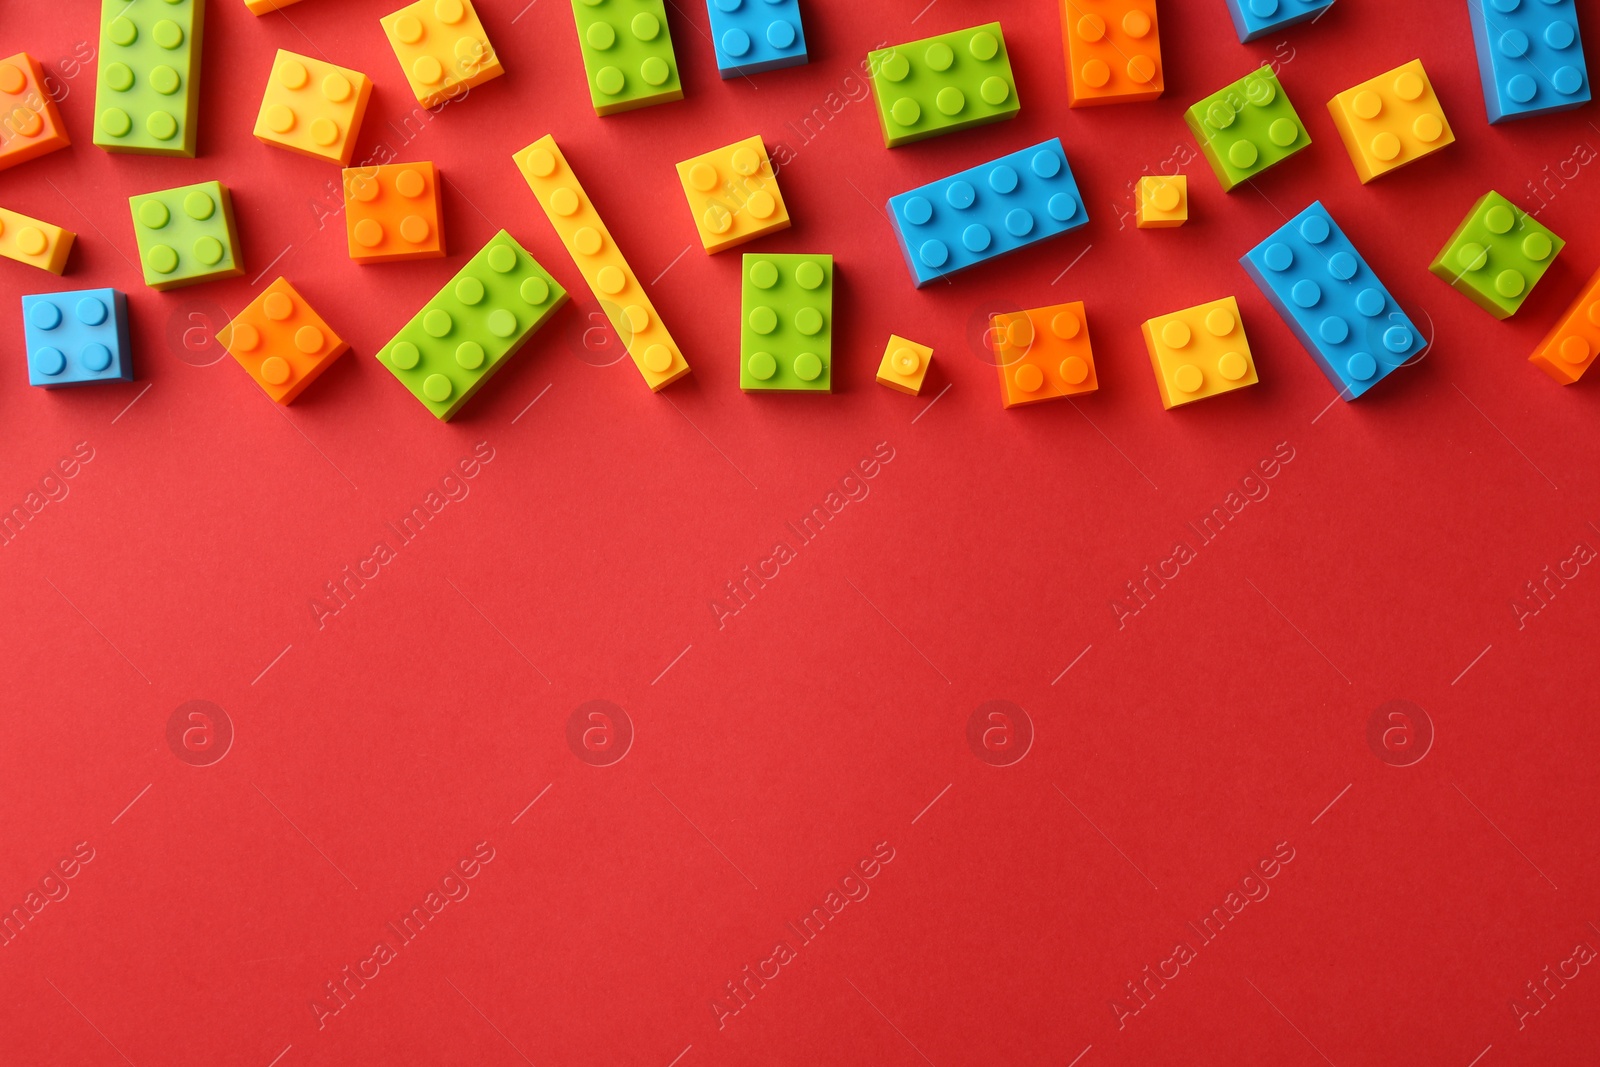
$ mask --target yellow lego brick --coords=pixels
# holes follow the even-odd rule
[[[789,227],[791,222],[761,137],[755,136],[677,164],[677,171],[698,232],[707,253],[715,253]]]
[[[1148,176],[1140,178],[1137,187],[1136,226],[1142,229],[1179,227],[1188,220],[1188,207],[1187,178],[1183,175],[1170,176]]]
[[[1145,321],[1142,329],[1164,406],[1168,409],[1258,383],[1258,378],[1235,297],[1229,297]]]
[[[46,270],[57,275],[62,274],[75,237],[75,233],[0,207],[0,255]]]
[[[648,385],[654,392],[689,373],[690,368],[656,312],[636,275],[627,263],[552,137],[548,134],[513,155],[513,159]]]
[[[364,74],[282,49],[278,50],[254,130],[255,137],[263,142],[344,166],[349,164],[372,89],[372,83]]]
[[[432,107],[498,76],[504,72],[470,0],[420,0],[379,19],[417,100],[426,107]]]
[[[1363,184],[1452,144],[1456,140],[1420,60],[1415,60],[1336,95],[1327,107]]]
[[[244,0],[245,5],[250,12],[259,16],[286,7],[299,2],[299,0]]]
[[[876,376],[876,382],[892,389],[912,395],[919,395],[933,355],[931,348],[892,334]]]

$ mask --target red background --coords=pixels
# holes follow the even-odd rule
[[[507,74],[403,133],[413,102],[377,23],[393,2],[312,0],[258,20],[232,0],[211,0],[195,161],[106,154],[91,143],[96,19],[84,3],[9,18],[7,48],[38,54],[62,87],[72,148],[0,175],[0,202],[80,233],[61,289],[112,285],[130,294],[136,382],[52,393],[26,385],[17,296],[58,287],[43,273],[0,262],[2,503],[21,504],[81,441],[93,456],[0,552],[5,740],[0,746],[0,904],[9,914],[80,841],[95,855],[0,953],[0,1060],[7,1064],[707,1064],[1592,1064],[1600,1038],[1600,975],[1589,965],[1519,1025],[1512,998],[1600,934],[1594,651],[1600,584],[1590,567],[1518,616],[1523,584],[1600,541],[1594,381],[1561,389],[1525,358],[1598,264],[1600,190],[1593,108],[1489,128],[1462,4],[1341,0],[1319,23],[1241,47],[1219,0],[1163,3],[1167,95],[1155,103],[1070,112],[1055,4],[805,0],[810,66],[719,82],[700,2],[669,13],[687,99],[605,120],[591,114],[567,3],[479,0]],[[837,256],[834,396],[746,396],[737,389],[738,255],[701,252],[673,164],[756,132],[794,154],[780,175],[795,227],[751,247]],[[376,79],[357,155],[437,160],[446,181],[447,260],[359,268],[347,259],[333,167],[257,143],[249,131],[277,47],[324,56]],[[1240,254],[1320,197],[1435,344],[1362,401],[1345,405],[1237,265]],[[575,298],[451,424],[436,423],[372,354],[501,226],[525,243]],[[1059,134],[1093,217],[1088,228],[918,293],[881,211],[903,189]],[[1001,17],[1024,105],[1019,120],[887,151],[856,70],[868,49],[979,23]],[[596,305],[509,158],[547,131],[563,146],[695,370],[654,396],[594,317]],[[1192,158],[1192,222],[1177,231],[1135,231],[1127,182],[1196,154],[1181,109],[1271,58],[1314,138],[1310,149],[1231,196]],[[1475,198],[1493,186],[1531,209],[1570,244],[1516,318],[1500,324],[1426,272]],[[209,178],[233,189],[247,275],[163,295],[140,284],[126,196]],[[1362,188],[1323,106],[1339,90],[1420,55],[1458,137],[1444,153]],[[1102,388],[1083,399],[1006,412],[977,337],[988,310],[1086,300]],[[209,336],[278,274],[287,275],[353,348],[291,408],[279,411]],[[1261,370],[1259,386],[1171,413],[1162,410],[1137,327],[1144,318],[1235,293]],[[895,855],[825,929],[719,1027],[713,1003],[880,843]],[[495,858],[336,1015],[310,1006],[482,841]],[[889,456],[815,539],[720,627],[710,602],[876,451]],[[619,704],[637,735],[621,762],[593,767],[567,741],[568,717],[592,698]],[[175,708],[197,698],[222,709],[235,735],[220,762],[191,766],[166,739]],[[891,330],[933,345],[936,363],[921,399],[872,382]],[[1012,700],[1010,752],[1033,734],[1021,761],[992,767],[967,742],[974,708]],[[1276,849],[1293,856],[1211,944],[1190,929]],[[412,544],[389,530],[477,448],[490,455]],[[311,601],[383,539],[396,557],[319,628]],[[1197,956],[1135,1014],[1111,1002],[1183,939]],[[1183,539],[1196,556],[1134,615],[1110,605]],[[1258,495],[1207,545],[1187,526],[1246,488]],[[1368,720],[1390,699],[1413,701],[1408,729],[1369,745]]]

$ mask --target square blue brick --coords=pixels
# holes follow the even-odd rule
[[[1312,204],[1244,256],[1240,263],[1346,400],[1354,400],[1428,346],[1422,336],[1319,200]]]
[[[917,287],[1086,225],[1089,217],[1059,138],[1049,140],[891,198],[888,203],[892,226]]]
[[[1296,23],[1316,18],[1332,6],[1334,0],[1225,0],[1241,42],[1248,42],[1276,32]],[[1479,0],[1468,0],[1473,4]]]
[[[723,79],[805,64],[809,61],[798,0],[707,0],[711,31],[719,72]]]
[[[30,385],[49,388],[133,379],[125,294],[110,288],[22,296],[22,306]]]
[[[1560,111],[1582,105],[1592,98],[1575,8],[1575,0],[1467,0],[1489,123]]]

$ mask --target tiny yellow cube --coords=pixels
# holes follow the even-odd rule
[[[58,275],[62,274],[75,237],[75,233],[0,207],[0,255],[43,269]]]
[[[1328,103],[1329,111],[1363,184],[1442,149],[1456,140],[1420,59],[1415,60],[1340,93]]]
[[[379,19],[417,100],[426,107],[435,106],[505,73],[470,0],[420,0]]]
[[[920,394],[932,357],[932,349],[928,347],[892,334],[876,376],[877,382],[892,389],[912,395]]]
[[[343,166],[349,164],[372,89],[371,79],[359,72],[281,49],[277,53],[253,134],[261,141]]]
[[[1168,409],[1258,383],[1258,378],[1235,297],[1229,297],[1145,321],[1142,328],[1163,404]]]
[[[1170,176],[1147,176],[1140,179],[1137,186],[1136,226],[1142,229],[1179,227],[1188,220],[1187,178],[1183,175]]]
[[[786,229],[792,224],[761,137],[755,136],[677,164],[677,171],[699,235],[708,254],[734,247],[758,237]]]

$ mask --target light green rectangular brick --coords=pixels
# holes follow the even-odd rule
[[[1000,23],[996,22],[869,52],[868,68],[885,144],[889,148],[1017,116],[1021,106]]]
[[[102,0],[100,44],[95,106],[94,143],[109,151],[187,157],[195,157],[198,95],[205,0]]]
[[[740,388],[746,391],[796,391],[831,392],[831,340],[833,309],[834,268],[832,255],[750,254],[744,255],[741,311]]]

